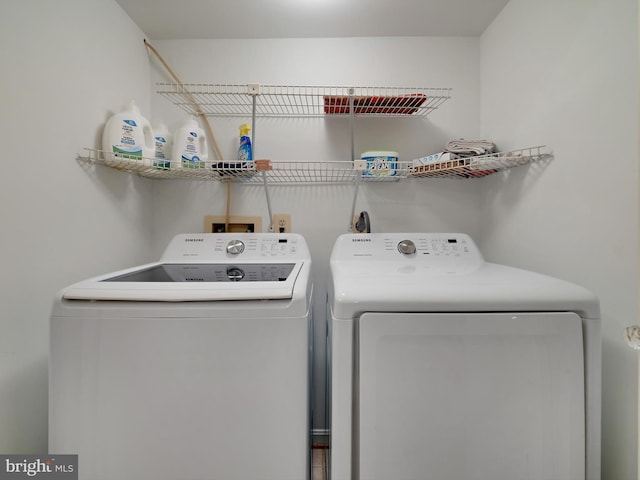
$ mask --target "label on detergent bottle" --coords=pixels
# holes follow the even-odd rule
[[[190,131],[187,137],[187,142],[185,146],[184,150],[181,156],[182,166],[185,168],[204,168],[204,162],[201,161],[199,154],[198,147],[198,135],[196,132]]]
[[[170,169],[170,152],[168,152],[168,142],[166,137],[162,136],[154,136],[155,152],[155,159],[165,160],[167,161],[155,161],[154,166],[160,169]]]
[[[371,175],[385,176],[390,174],[391,168],[390,162],[387,157],[377,157],[369,161],[367,168],[368,173]]]
[[[366,176],[375,176],[379,177],[386,176],[396,176],[398,161],[398,156],[397,152],[377,151],[372,151],[368,152],[364,152],[361,156],[361,159],[367,161]]]
[[[248,137],[242,137],[240,144],[240,146],[238,156],[238,160],[245,161],[250,161],[252,160],[251,155],[251,149],[250,144],[248,140]]]
[[[117,154],[125,158],[142,158],[142,146],[135,143],[135,131],[137,124],[134,120],[124,119],[121,124],[120,139],[120,143],[112,145],[113,153]]]

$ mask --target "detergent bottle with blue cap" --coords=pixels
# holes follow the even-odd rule
[[[138,107],[134,101],[130,101],[124,110],[111,116],[107,122],[103,131],[102,144],[105,160],[109,162],[125,161],[130,162],[150,162],[154,155],[154,140],[151,126],[147,119],[143,117]]]
[[[173,164],[177,168],[191,169],[196,168],[204,168],[205,164],[208,160],[208,147],[204,131],[195,119],[191,117],[181,126],[183,127],[178,128],[173,137],[173,143],[172,156]]]
[[[154,168],[165,170],[171,168],[172,142],[172,137],[166,125],[160,122],[160,123],[152,125],[155,143],[155,151]]]

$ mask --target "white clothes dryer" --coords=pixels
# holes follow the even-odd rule
[[[485,262],[471,238],[463,234],[397,233],[344,235],[337,239],[330,259],[331,281],[328,306],[331,368],[331,480],[526,480],[596,480],[600,479],[601,357],[599,305],[597,298],[582,287],[536,273]]]
[[[64,289],[54,303],[51,318],[49,423],[49,452],[79,455],[80,480],[297,480],[309,478],[310,303],[312,292],[309,252],[304,238],[294,234],[186,234],[175,236],[158,262],[92,278]]]

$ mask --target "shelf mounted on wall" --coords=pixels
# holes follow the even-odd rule
[[[163,179],[191,179],[211,181],[229,181],[240,184],[258,185],[263,183],[263,175],[270,185],[353,184],[358,180],[366,183],[394,182],[412,179],[434,178],[471,179],[483,177],[516,167],[529,164],[542,164],[552,158],[552,152],[545,146],[537,146],[505,152],[501,152],[444,162],[435,162],[420,166],[413,166],[411,161],[400,161],[393,175],[376,176],[358,169],[358,163],[347,161],[285,161],[259,160],[251,162],[240,162],[236,160],[202,162],[201,168],[184,168],[176,162],[170,162],[170,167],[154,165],[155,159],[138,157],[134,159],[110,156],[107,161],[103,151],[96,149],[85,149],[86,154],[78,156],[78,160],[87,163],[102,165],[148,178]]]
[[[430,114],[451,97],[452,88],[364,87],[342,86],[298,86],[247,84],[192,84],[158,83],[156,92],[191,115],[196,113],[190,98],[195,99],[206,115],[217,117],[249,117],[255,113],[256,118],[275,117],[311,117],[346,116],[351,113],[360,116],[423,118]],[[259,97],[256,103],[254,108],[254,100]]]
[[[109,155],[97,149],[87,149],[87,155],[77,157],[80,161],[102,165],[149,178],[164,179],[184,179],[229,182],[247,185],[260,185],[264,187],[269,215],[272,219],[268,186],[298,184],[348,184],[355,185],[350,224],[354,215],[359,185],[363,183],[392,182],[408,179],[439,178],[473,179],[493,174],[518,166],[544,162],[553,157],[545,145],[414,166],[413,161],[398,161],[394,171],[378,175],[363,168],[361,160],[355,161],[354,123],[357,117],[425,118],[451,97],[452,88],[357,87],[337,86],[299,86],[244,84],[158,83],[156,92],[189,114],[217,117],[251,117],[253,154],[256,159],[256,118],[318,118],[349,117],[351,133],[351,149],[344,161],[289,161],[255,160],[251,162],[219,159],[203,163],[197,168],[187,168],[179,162],[162,162],[159,167],[152,158],[131,159]]]
[[[250,84],[244,85],[222,84],[203,84],[159,83],[157,92],[188,113],[194,115],[196,105],[199,112],[216,117],[252,117],[254,155],[256,142],[255,136],[256,118],[271,117],[349,117],[351,145],[350,156],[346,159],[350,164],[355,157],[355,146],[354,129],[356,116],[369,117],[389,117],[424,118],[451,97],[451,88],[364,87],[344,86],[295,86]],[[349,223],[353,217],[362,173],[349,174],[355,185],[352,210]],[[271,218],[271,206],[269,197],[267,177],[263,172],[262,176],[269,213]],[[351,165],[346,171],[354,170]]]

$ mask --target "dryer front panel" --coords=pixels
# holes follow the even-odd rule
[[[460,480],[578,479],[585,477],[585,423],[583,342],[581,318],[573,313],[426,314],[365,313],[359,318],[356,336],[357,362],[354,383],[354,478],[361,480],[417,479]]]

